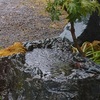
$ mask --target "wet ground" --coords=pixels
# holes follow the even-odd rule
[[[22,42],[27,41],[38,40],[52,37],[57,36],[61,33],[63,28],[65,25],[66,21],[64,15],[61,19],[60,22],[52,22],[47,12],[45,12],[46,3],[44,2],[47,0],[0,0],[0,46],[5,47],[12,44],[17,41],[21,41]]]

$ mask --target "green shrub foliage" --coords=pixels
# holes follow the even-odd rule
[[[76,35],[75,36],[74,21],[75,23],[76,19],[81,20],[82,17],[86,17],[88,13],[89,14],[91,15],[93,12],[97,11],[99,15],[100,13],[100,5],[97,0],[53,0],[55,1],[48,0],[47,10],[51,15],[52,20],[59,20],[59,16],[63,13],[61,13],[63,10],[67,12],[68,16],[65,17],[69,20],[69,21],[71,25],[71,31],[70,29],[72,37],[75,45],[79,52],[82,56],[86,56],[85,55],[79,46],[77,42]]]
[[[48,0],[47,11],[50,12],[52,20],[59,20],[59,16],[61,15],[61,11],[64,10],[68,13],[67,19],[69,19],[69,22],[75,22],[76,19],[82,20],[81,19],[84,15],[86,18],[87,14],[92,14],[92,12],[96,11],[100,12],[100,5],[97,0],[53,0],[55,1]]]

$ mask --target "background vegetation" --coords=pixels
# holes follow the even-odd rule
[[[78,18],[78,20],[82,20],[82,17],[86,17],[89,13],[90,15],[94,12],[98,12],[99,16],[100,14],[100,5],[97,0],[53,0],[55,1],[48,0],[48,3],[47,10],[50,14],[51,18],[54,22],[54,20],[59,20],[59,16],[61,15],[63,10],[67,12],[65,13],[68,13],[68,16],[66,16],[66,20],[67,18],[68,20],[69,21],[71,25],[71,30],[70,28],[71,33],[75,46],[77,49],[82,55],[83,56],[93,57],[91,59],[97,62],[97,63],[100,62],[100,60],[96,60],[99,59],[100,59],[100,56],[97,55],[100,55],[100,51],[95,51],[92,44],[91,44],[92,46],[87,47],[87,51],[86,49],[86,47],[83,51],[82,48],[80,48],[77,42],[76,36],[75,33],[74,23]]]

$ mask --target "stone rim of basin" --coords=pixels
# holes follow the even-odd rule
[[[9,94],[14,94],[14,93],[19,96],[19,94],[17,94],[20,88],[22,90],[20,95],[24,96],[24,97],[28,98],[26,94],[28,93],[27,91],[31,91],[29,95],[31,95],[33,92],[34,91],[34,93],[41,93],[38,91],[42,90],[44,94],[46,90],[47,93],[61,94],[60,95],[63,93],[67,95],[65,96],[70,96],[70,98],[73,98],[77,96],[78,95],[77,91],[79,91],[74,87],[73,86],[79,87],[78,86],[78,81],[81,81],[87,79],[94,79],[99,80],[100,78],[100,66],[95,64],[91,60],[86,58],[82,58],[80,55],[76,54],[73,55],[71,51],[70,50],[70,43],[67,39],[63,40],[60,38],[54,38],[52,39],[47,39],[43,41],[36,41],[25,43],[24,46],[31,44],[32,47],[24,54],[18,54],[6,57],[0,58],[0,76],[4,78],[2,80],[0,77],[1,82],[5,82],[5,84],[2,84],[5,91],[5,88],[10,87],[11,91],[7,91],[10,93],[6,95],[13,97],[11,96],[14,96]],[[46,57],[47,61],[50,61],[46,64],[50,64],[50,66],[48,66],[52,69],[47,69],[48,71],[49,72],[51,71],[53,75],[50,75],[50,73],[46,73],[45,72],[43,69],[43,67],[47,68],[45,67],[47,66],[39,66],[37,63],[39,57],[42,58],[40,63],[45,65],[44,59]],[[72,67],[71,71],[70,73],[64,73],[64,70],[68,68],[69,67],[65,65],[61,66],[59,61],[65,62],[67,60],[68,63],[72,64],[70,68]],[[27,60],[27,56],[30,57],[32,56],[32,52],[37,58],[31,59],[35,61],[32,62],[38,65],[36,67],[29,65],[29,63],[25,60]],[[58,62],[53,64],[55,65],[52,66],[51,63],[52,63],[50,59],[48,59],[49,57],[53,58],[55,53],[56,57],[59,60],[54,60]],[[44,57],[43,54],[46,54],[46,56]],[[47,55],[49,52],[51,54]],[[14,88],[13,85],[15,85],[16,86]],[[13,90],[17,92],[16,93],[14,92],[13,91]],[[37,54],[41,54],[42,55],[37,55]],[[35,89],[37,90],[35,92],[34,88]],[[58,55],[63,54],[60,56]],[[68,56],[65,55],[69,54]],[[55,72],[59,71],[58,72],[58,73]],[[26,89],[29,88],[29,90]],[[54,53],[52,52],[55,51]],[[18,86],[17,88],[16,85]],[[52,47],[51,45],[52,43]]]

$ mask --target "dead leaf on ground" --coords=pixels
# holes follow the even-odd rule
[[[0,55],[1,57],[8,56],[15,54],[21,53],[25,53],[26,51],[22,43],[20,42],[15,42],[15,43],[7,48],[3,49],[0,50]]]

